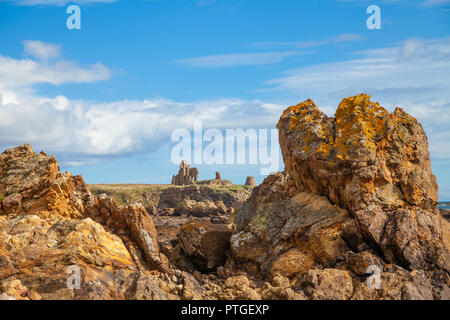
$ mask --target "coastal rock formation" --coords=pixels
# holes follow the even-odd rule
[[[426,136],[418,121],[400,109],[390,113],[363,94],[344,99],[333,117],[326,116],[309,100],[285,110],[278,124],[280,143],[286,170],[268,176],[261,185],[251,188],[243,186],[214,187],[210,185],[166,186],[139,194],[147,200],[156,223],[142,204],[119,200],[102,193],[92,194],[82,177],[60,172],[55,157],[35,153],[28,144],[0,153],[0,300],[81,299],[324,299],[351,300],[376,299],[450,299],[450,225],[437,211],[437,185],[431,169]],[[192,184],[198,174],[182,162],[181,177]],[[69,287],[73,278],[80,276],[79,287]],[[212,181],[226,181],[217,176]]]
[[[171,183],[175,185],[187,185],[194,184],[198,179],[198,169],[196,168],[191,168],[185,160],[183,160],[180,165],[180,167],[179,171],[177,175],[172,177],[172,181]]]
[[[168,261],[160,252],[155,228],[150,217],[143,207],[138,205],[121,206],[113,199],[106,196],[93,196],[80,176],[74,177],[69,172],[61,173],[56,158],[48,156],[44,153],[36,154],[28,144],[7,150],[0,155],[0,193],[2,205],[0,213],[0,291],[17,299],[136,299],[135,282],[153,269],[168,273]],[[79,268],[83,285],[78,291],[67,288],[67,269],[72,266]],[[115,274],[115,278],[111,282],[111,274]]]
[[[38,154],[33,151],[30,145],[25,144],[19,147],[7,150],[0,155],[0,195],[3,199],[1,208],[4,212],[9,214],[30,215],[35,214],[44,218],[49,216],[56,215],[72,218],[82,218],[87,206],[90,206],[90,199],[85,198],[85,185],[80,176],[75,177],[67,172],[63,173],[59,171],[59,166],[54,156],[49,157],[43,152]]]
[[[450,258],[446,235],[447,223],[437,212],[437,183],[431,169],[427,138],[418,121],[399,108],[390,114],[377,103],[372,103],[366,94],[343,99],[334,117],[326,117],[310,99],[284,111],[278,124],[280,145],[282,151],[286,172],[274,174],[266,178],[262,184],[254,189],[248,202],[233,218],[239,232],[230,238],[234,258],[227,263],[232,268],[244,268],[268,279],[278,271],[296,281],[295,292],[302,292],[311,299],[407,299],[422,298],[449,299]],[[369,290],[364,282],[369,265],[379,266],[386,282],[383,290]],[[395,287],[399,294],[391,295]],[[324,285],[329,280],[333,285]]]

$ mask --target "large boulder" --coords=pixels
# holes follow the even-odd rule
[[[197,220],[192,220],[184,226],[181,229],[178,236],[178,242],[185,255],[192,261],[197,268],[203,271],[211,271],[224,264],[226,257],[226,253],[229,248],[229,242],[232,232],[227,226],[215,224]]]
[[[242,267],[264,278],[270,278],[279,272],[294,281],[301,278],[306,295],[313,299],[348,299],[363,286],[367,267],[391,265],[396,267],[393,278],[401,279],[406,291],[392,297],[401,299],[414,298],[416,290],[424,299],[445,297],[449,289],[450,258],[448,244],[448,227],[437,211],[437,183],[431,169],[427,138],[418,121],[399,108],[390,113],[376,103],[371,102],[368,95],[362,94],[342,100],[334,117],[328,117],[310,100],[288,108],[284,111],[278,124],[280,145],[285,165],[285,172],[269,175],[259,187],[254,188],[251,197],[235,215],[233,219],[238,231],[231,239],[232,259],[227,263],[234,267]],[[433,295],[422,292],[424,287],[404,276],[404,272],[415,272],[425,275]],[[332,279],[339,274],[339,278],[349,284],[322,290],[319,279]],[[365,295],[358,291],[359,297],[381,299],[388,294]],[[345,270],[345,276],[333,270]]]
[[[185,160],[183,160],[180,165],[179,171],[177,175],[173,175],[171,183],[175,185],[187,185],[194,184],[198,179],[198,169],[196,168],[191,168]]]
[[[10,213],[31,215],[35,214],[43,217],[47,217],[56,214],[60,216],[75,218],[82,218],[87,208],[90,204],[90,196],[81,177],[74,177],[68,172],[63,173],[59,171],[59,164],[54,156],[48,156],[43,152],[36,154],[29,144],[24,145],[4,151],[0,156],[0,196],[4,197],[2,206],[3,210]]]
[[[8,214],[13,213],[20,213],[22,210],[22,195],[19,193],[14,193],[12,194],[7,196],[2,200],[0,204],[3,211]]]
[[[333,203],[348,210],[351,215],[356,218],[366,239],[382,249],[383,255],[387,261],[398,263],[408,268],[424,269],[428,263],[450,271],[450,258],[442,240],[442,226],[441,219],[437,212],[437,188],[436,177],[432,174],[426,134],[417,120],[399,108],[390,114],[377,103],[371,102],[369,96],[363,94],[343,99],[337,110],[334,118],[328,117],[319,110],[312,100],[308,100],[298,105],[287,108],[282,115],[278,124],[280,144],[287,172],[293,180],[297,191],[306,191],[324,195]]]

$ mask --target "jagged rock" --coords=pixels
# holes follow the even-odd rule
[[[376,103],[372,103],[366,94],[344,99],[338,108],[335,118],[328,117],[318,109],[311,100],[287,108],[283,113],[278,124],[280,144],[286,172],[269,175],[261,185],[253,189],[251,197],[232,217],[238,232],[230,238],[232,254],[227,264],[235,268],[243,268],[266,280],[279,271],[291,279],[301,278],[296,290],[301,287],[308,297],[314,299],[385,299],[443,298],[449,290],[449,277],[450,259],[448,246],[449,226],[437,213],[437,183],[431,169],[426,135],[417,120],[398,108],[390,114]],[[366,288],[363,279],[368,266],[379,266],[386,274],[386,292],[373,292]],[[421,281],[411,281],[403,272],[421,273]],[[396,271],[385,267],[393,265]],[[400,288],[394,284],[401,280]]]
[[[19,299],[18,294],[31,298],[27,292],[36,292],[44,299],[81,299],[90,297],[100,299],[112,298],[109,293],[113,289],[119,291],[118,284],[136,271],[136,266],[130,254],[119,237],[108,232],[99,224],[88,218],[81,220],[57,217],[48,218],[44,219],[35,215],[29,216],[19,216],[12,218],[5,216],[0,217],[0,256],[6,257],[7,271],[2,268],[0,276],[0,287],[17,288],[11,285],[11,281],[26,283],[27,289],[19,289],[17,294],[1,289],[0,290]],[[81,269],[81,290],[72,290],[67,287],[67,267],[75,265]],[[102,283],[109,283],[108,277],[112,271],[117,275],[115,284],[117,288],[107,287]],[[91,285],[97,286],[98,291],[91,291]]]
[[[182,227],[178,236],[178,242],[180,247],[189,259],[201,270],[207,271],[216,269],[220,266],[224,264],[226,256],[226,252],[229,248],[229,241],[232,234],[232,231],[223,225],[217,225],[201,221],[192,220],[189,223]]]
[[[142,250],[148,263],[157,268],[160,267],[164,268],[165,259],[160,255],[156,229],[150,216],[141,204],[125,205],[118,204],[116,200],[105,195],[99,195],[96,208],[101,219],[105,224],[113,229],[119,234],[125,234],[129,233]]]
[[[366,239],[382,248],[385,260],[395,262],[411,268],[423,269],[429,260],[435,265],[438,256],[450,263],[447,253],[442,252],[442,231],[441,222],[437,214],[437,188],[436,177],[432,174],[428,149],[427,137],[417,120],[398,107],[391,115],[377,103],[370,102],[369,96],[363,94],[342,100],[336,112],[335,118],[329,118],[318,109],[311,99],[285,110],[278,124],[280,144],[287,171],[294,181],[297,191],[306,191],[326,195],[332,203],[349,210],[350,214],[356,218]],[[401,238],[394,235],[403,234]]]
[[[252,176],[248,176],[246,179],[245,185],[250,186],[256,186],[256,181],[254,177]]]
[[[179,171],[177,175],[172,177],[172,181],[171,183],[175,185],[187,185],[194,184],[198,179],[198,169],[196,168],[190,168],[186,161],[183,160],[180,165],[180,167]]]
[[[332,266],[344,258],[349,248],[342,236],[344,230],[351,220],[348,212],[331,203],[324,197],[311,193],[301,192],[290,198],[291,194],[288,187],[291,181],[285,174],[278,173],[265,179],[261,185],[255,188],[247,205],[237,212],[234,219],[239,232],[231,237],[231,247],[235,260],[251,269],[258,268],[264,277],[268,277],[275,272],[281,272],[291,276],[308,269],[316,263],[326,266]]]
[[[215,179],[217,180],[221,180],[221,176],[220,172],[216,172],[216,176]]]
[[[84,197],[86,194],[80,184],[81,177],[74,177],[69,172],[63,173],[59,172],[59,165],[55,158],[47,156],[45,153],[35,154],[30,145],[26,144],[19,147],[9,149],[0,154],[0,196],[5,196],[4,200],[14,195],[15,209],[11,209],[18,214],[36,214],[42,217],[49,216],[55,214],[66,217],[77,218],[82,218],[89,200]],[[21,201],[21,210],[19,203]]]
[[[164,273],[169,273],[167,259],[160,253],[154,225],[150,217],[143,207],[139,205],[120,206],[114,199],[106,196],[93,197],[80,175],[75,177],[68,173],[60,173],[56,158],[47,156],[44,152],[36,155],[28,144],[19,147],[7,150],[0,155],[0,193],[7,196],[3,199],[2,209],[4,214],[0,216],[0,283],[1,291],[18,299],[111,299],[135,299],[136,295],[131,293],[139,273],[144,274],[155,268]],[[67,269],[70,265],[80,267],[81,277],[81,288],[74,290],[67,287]],[[26,283],[26,287],[19,287],[19,283]],[[114,274],[113,281],[110,274]]]

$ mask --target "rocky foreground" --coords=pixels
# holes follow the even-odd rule
[[[437,211],[437,183],[431,169],[427,138],[418,121],[400,109],[390,113],[363,94],[344,99],[333,117],[328,117],[310,100],[286,109],[277,124],[286,171],[268,176],[261,185],[254,188],[248,200],[227,201],[223,192],[212,197],[211,191],[196,185],[173,189],[161,198],[160,192],[153,205],[129,204],[103,193],[92,194],[81,177],[60,172],[56,159],[43,153],[35,153],[28,144],[7,150],[0,155],[0,299],[342,299],[450,299],[450,279],[449,224]],[[80,288],[68,288],[68,271],[74,265],[81,270]],[[380,281],[374,288],[368,280],[375,269]]]

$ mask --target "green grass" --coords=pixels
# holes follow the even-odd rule
[[[89,185],[89,188],[94,195],[99,195],[104,193],[117,199],[118,202],[122,204],[129,204],[139,202],[143,204],[146,209],[154,207],[156,203],[158,203],[160,194],[167,188],[185,188],[193,185],[186,186],[164,185],[126,184],[98,184],[96,185]],[[254,187],[242,185],[233,185],[229,186],[214,187],[213,189],[220,192],[228,191],[235,193],[252,191],[250,190]],[[195,184],[201,188],[205,187],[212,188],[206,185]],[[182,206],[182,202],[177,205]],[[189,200],[189,197],[185,198]]]
[[[242,185],[233,185],[229,186],[225,186],[214,188],[216,190],[228,190],[233,191],[248,190],[248,191],[252,190],[253,187],[252,186]]]

